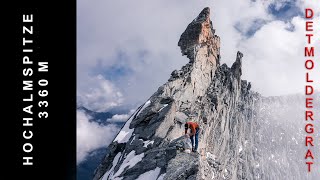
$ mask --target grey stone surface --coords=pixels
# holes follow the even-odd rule
[[[161,86],[149,99],[150,105],[143,109],[141,104],[138,115],[133,118],[129,128],[134,130],[128,142],[122,143],[115,142],[111,143],[103,162],[96,168],[94,180],[102,179],[104,174],[114,167],[108,178],[104,177],[103,179],[119,179],[130,180],[136,179],[140,175],[156,168],[161,168],[160,172],[154,179],[165,173],[164,180],[170,180],[185,179],[189,180],[230,179],[234,180],[239,179],[251,180],[256,179],[307,179],[305,174],[299,172],[305,172],[304,158],[299,158],[300,164],[296,164],[297,156],[303,156],[306,149],[290,142],[291,133],[302,139],[301,133],[297,135],[294,131],[295,125],[289,126],[290,130],[284,130],[279,127],[289,121],[280,121],[280,126],[276,123],[279,118],[288,119],[288,114],[286,110],[295,111],[299,107],[291,106],[297,96],[288,99],[284,97],[262,97],[259,93],[251,91],[251,84],[241,79],[243,54],[238,52],[234,63],[231,68],[224,64],[220,65],[220,38],[215,34],[210,17],[210,8],[205,8],[188,26],[181,36],[178,44],[181,49],[182,54],[187,56],[191,60],[179,70],[173,71],[167,83]],[[178,151],[174,146],[170,145],[173,140],[184,134],[184,127],[182,122],[176,118],[180,112],[192,117],[192,121],[198,122],[201,129],[199,136],[199,152],[190,154]],[[137,156],[143,155],[142,159],[134,165],[120,170],[127,155],[134,151]],[[282,133],[287,133],[286,142],[282,142],[276,137]],[[275,150],[279,161],[273,162],[269,159]],[[120,152],[121,156],[115,166],[113,165],[114,157]],[[283,149],[282,143],[286,144],[289,148]],[[302,121],[293,116],[294,121]],[[279,111],[279,106],[286,107]],[[314,180],[316,176],[309,178]],[[120,176],[111,177],[115,174]],[[299,154],[295,149],[299,149]]]

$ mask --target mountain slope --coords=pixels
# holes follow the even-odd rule
[[[210,17],[210,8],[204,8],[200,14],[189,24],[181,36],[178,45],[181,49],[181,53],[189,58],[189,62],[179,70],[173,71],[169,80],[163,85],[142,105],[133,113],[115,139],[109,146],[109,150],[103,161],[97,168],[94,174],[94,180],[103,179],[141,180],[145,179],[166,180],[222,179],[275,179],[283,176],[287,179],[295,179],[296,171],[290,171],[291,174],[286,173],[290,166],[286,166],[284,170],[278,170],[282,166],[273,164],[265,154],[270,155],[270,137],[262,137],[272,131],[267,129],[268,125],[266,119],[275,120],[275,114],[267,114],[275,108],[270,106],[271,102],[280,102],[285,97],[277,98],[269,98],[263,97],[258,93],[251,91],[251,84],[241,79],[242,71],[242,53],[238,52],[235,57],[235,61],[231,67],[220,63],[220,38],[215,34]],[[185,114],[200,124],[199,147],[199,153],[187,153],[178,151],[172,142],[184,133],[184,121],[177,117],[181,114]],[[274,132],[282,132],[278,127]],[[300,174],[302,179],[307,176]],[[277,151],[282,147],[277,145]]]
[[[117,179],[136,179],[145,173],[152,172],[163,179],[192,179],[196,177],[205,177],[209,175],[217,178],[226,176],[235,177],[242,177],[255,176],[246,168],[255,157],[253,152],[245,150],[239,151],[246,144],[252,144],[255,140],[253,134],[255,125],[252,120],[255,101],[261,96],[250,91],[250,84],[241,80],[241,62],[242,54],[238,51],[235,62],[230,69],[226,64],[220,65],[220,38],[215,34],[210,17],[210,8],[205,8],[194,21],[190,23],[178,42],[181,49],[182,54],[187,56],[190,61],[178,71],[173,72],[168,82],[159,88],[157,92],[142,106],[135,112],[113,142],[109,145],[110,152],[106,155],[105,160],[97,169],[94,179]],[[194,120],[200,124],[201,130],[199,148],[201,155],[179,153],[174,147],[170,146],[170,141],[180,137],[184,130],[182,122],[176,121],[175,117],[178,112],[194,116]],[[219,166],[212,168],[210,161],[218,162]],[[176,169],[176,164],[184,164],[184,168]],[[204,158],[208,155],[217,159]]]
[[[109,112],[96,112],[88,109],[85,107],[81,106],[76,109],[82,111],[85,113],[85,114],[93,118],[90,119],[90,123],[91,121],[96,122],[101,125],[106,125],[110,122],[105,121],[108,119],[113,117],[112,116],[116,114]]]

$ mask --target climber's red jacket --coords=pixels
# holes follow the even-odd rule
[[[199,125],[195,122],[188,122],[185,124],[188,124],[190,129],[191,129],[191,133],[190,136],[191,136],[195,135],[196,131],[196,128],[199,128]],[[185,129],[185,134],[187,134],[187,130],[189,129]]]

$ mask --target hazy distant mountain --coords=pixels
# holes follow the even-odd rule
[[[90,153],[86,158],[86,160],[81,163],[77,166],[77,180],[85,180],[92,179],[94,171],[96,168],[101,162],[104,156],[107,152],[107,147],[102,147],[100,148],[95,150]],[[119,129],[123,126],[124,122],[123,121],[118,122],[114,121],[110,122],[107,120],[111,118],[116,114],[124,111],[104,112],[96,112],[88,109],[82,106],[81,106],[76,109],[79,110],[84,111],[86,115],[90,117],[89,121],[98,123],[101,126],[116,125]]]
[[[90,153],[90,154],[84,162],[80,163],[77,167],[77,180],[88,180],[93,178],[93,173],[97,166],[101,163],[102,159],[106,153],[106,147],[104,147],[96,150]]]
[[[77,110],[81,110],[85,112],[85,114],[86,114],[92,117],[93,118],[89,120],[92,121],[93,121],[98,123],[102,125],[106,125],[108,124],[107,119],[112,118],[112,117],[114,114],[110,112],[98,112],[92,111],[86,108],[86,107],[81,106],[77,108]]]

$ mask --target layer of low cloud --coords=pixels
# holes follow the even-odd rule
[[[78,87],[81,91],[78,91],[77,97],[78,105],[81,106],[88,107],[93,110],[100,112],[101,111],[105,111],[111,108],[119,106],[123,101],[123,96],[119,89],[118,89],[114,83],[109,80],[104,78],[101,74],[97,74],[99,75],[90,76],[86,76],[86,77],[80,79],[81,83],[80,82]]]
[[[105,147],[111,143],[117,133],[118,133],[119,129],[117,126],[113,125],[102,126],[97,123],[93,121],[89,121],[91,118],[82,111],[78,110],[77,113],[77,164],[79,164],[84,161],[86,160],[87,155],[94,150],[101,147]]]
[[[111,117],[113,118],[110,118],[106,121],[111,122],[125,122],[129,117],[129,115],[125,114],[119,114],[121,115],[117,114],[113,116]]]

